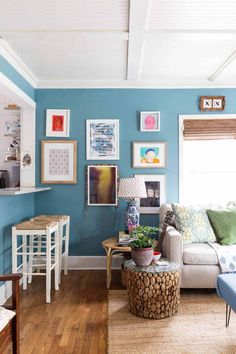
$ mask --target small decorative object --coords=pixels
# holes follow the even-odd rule
[[[161,253],[156,251],[155,252],[154,250],[153,255],[152,263],[157,264],[157,263],[160,259],[161,257]]]
[[[77,141],[73,140],[47,140],[41,142],[41,177],[42,183],[59,184],[73,184],[77,183]]]
[[[129,229],[133,227],[136,227],[139,223],[139,212],[137,208],[135,198],[143,198],[147,197],[145,184],[143,178],[139,177],[134,177],[136,178],[122,178],[120,179],[118,195],[119,198],[124,198],[128,200],[127,207],[125,214],[125,233],[129,234]]]
[[[46,136],[51,137],[69,137],[70,116],[70,110],[66,109],[47,109],[46,126]]]
[[[225,96],[200,96],[200,110],[203,111],[223,111],[225,107]]]
[[[89,165],[87,174],[88,196],[88,206],[117,206],[117,165]]]
[[[140,129],[141,131],[150,132],[160,131],[160,112],[140,112]]]
[[[132,230],[131,233],[131,237],[134,237],[134,239],[129,245],[131,248],[131,256],[134,262],[137,266],[149,266],[153,258],[153,250],[155,246],[155,240],[149,236],[152,235],[158,231],[158,227],[142,226],[138,226]]]
[[[119,119],[101,119],[99,120],[87,120],[87,160],[119,160]]]
[[[24,169],[31,169],[32,167],[32,158],[30,152],[26,151],[22,153],[21,164]]]
[[[139,176],[143,178],[144,179],[146,188],[147,196],[146,198],[137,199],[137,205],[140,212],[140,214],[159,214],[159,209],[161,204],[165,203],[166,199],[166,176],[164,175],[135,175],[136,177]]]
[[[133,142],[133,168],[165,168],[166,166],[166,143],[164,142]]]

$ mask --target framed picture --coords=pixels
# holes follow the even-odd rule
[[[41,182],[51,184],[73,184],[77,183],[77,141],[73,140],[46,140],[41,142]]]
[[[47,109],[46,120],[46,136],[51,137],[69,137],[70,114],[70,110],[56,109]]]
[[[88,206],[117,206],[117,166],[113,165],[89,165],[87,168],[87,186],[88,192],[87,190]]]
[[[33,160],[32,156],[33,156],[31,152],[27,151],[23,151],[21,154],[21,167],[25,169],[32,169],[33,167]]]
[[[135,175],[135,177],[141,177],[144,179],[146,187],[147,194],[147,198],[144,198],[136,199],[137,203],[137,205],[141,214],[159,214],[159,209],[161,205],[161,204],[165,203],[166,199],[166,176],[164,175]]]
[[[119,119],[104,119],[102,120],[87,120],[86,125],[87,123],[87,160],[119,160]]]
[[[199,107],[201,111],[223,111],[225,107],[225,96],[200,96]]]
[[[133,168],[165,168],[166,166],[166,143],[164,142],[133,142]]]
[[[160,112],[140,112],[140,131],[149,132],[161,131],[160,130]]]

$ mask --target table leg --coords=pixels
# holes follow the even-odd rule
[[[107,258],[107,289],[109,289],[111,284],[111,277],[112,279],[111,269],[112,257],[111,248],[106,248]]]

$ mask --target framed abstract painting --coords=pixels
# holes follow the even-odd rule
[[[106,119],[92,120],[88,119],[86,123],[87,137],[87,160],[119,160],[119,119]]]
[[[140,112],[140,131],[147,132],[155,132],[160,131],[160,112]]]
[[[133,142],[133,168],[165,168],[166,166],[166,143],[164,142]]]
[[[41,182],[51,184],[73,184],[77,183],[77,141],[73,140],[46,140],[41,142]]]
[[[166,176],[164,175],[135,175],[135,177],[141,177],[144,179],[146,188],[147,196],[148,197],[144,198],[136,199],[137,205],[138,208],[141,214],[159,214],[159,209],[161,205],[161,204],[165,203],[166,199]]]
[[[47,109],[46,120],[46,136],[49,137],[69,137],[70,116],[70,110],[58,109]]]
[[[117,165],[88,165],[87,168],[87,202],[89,206],[117,206]]]

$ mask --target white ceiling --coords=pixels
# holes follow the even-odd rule
[[[37,83],[37,87],[223,87],[231,87],[236,85],[236,0],[92,0],[14,0],[8,1],[0,0],[0,35],[4,38],[0,42],[4,49],[18,58],[18,62]],[[208,79],[216,72],[213,81]]]

